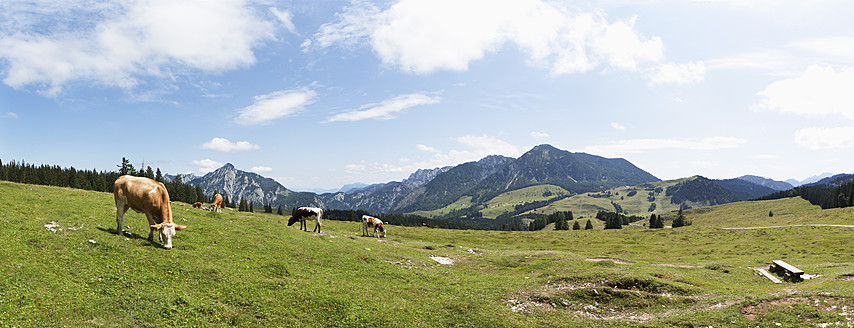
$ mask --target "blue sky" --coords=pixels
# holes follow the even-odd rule
[[[170,172],[204,174],[226,163],[273,178],[293,190],[335,189],[354,182],[373,183],[404,179],[417,169],[459,164],[493,154],[517,157],[537,144],[549,143],[561,149],[626,159],[663,180],[700,174],[714,179],[753,174],[781,180],[802,179],[825,172],[854,172],[854,25],[850,18],[854,5],[851,1],[554,1],[540,0],[256,1],[13,1],[0,1],[0,159],[113,171],[122,157]]]

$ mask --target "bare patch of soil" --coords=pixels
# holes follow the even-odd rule
[[[660,266],[674,267],[687,268],[704,268],[706,265],[692,265],[682,264],[660,263],[641,263],[622,259],[616,258],[609,257],[605,258],[589,258],[584,260],[594,262],[606,261],[610,261],[616,264],[628,265],[633,264],[642,264]]]
[[[795,306],[807,306],[815,308],[817,311],[825,313],[834,313],[842,316],[847,323],[854,323],[854,300],[842,297],[818,296],[802,296],[798,297],[790,297],[772,300],[764,301],[757,304],[743,306],[740,313],[746,318],[752,321],[766,313],[770,313],[780,311]]]

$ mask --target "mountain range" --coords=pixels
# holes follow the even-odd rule
[[[495,155],[488,156],[479,160],[458,165],[431,169],[419,169],[404,180],[372,185],[359,184],[346,186],[341,191],[329,193],[296,192],[288,189],[274,180],[254,173],[237,170],[231,163],[203,176],[180,175],[182,181],[194,186],[200,186],[206,195],[210,196],[217,192],[236,203],[242,198],[258,206],[267,204],[288,209],[300,206],[316,206],[329,209],[359,209],[374,213],[415,213],[444,212],[454,204],[476,210],[488,208],[486,204],[500,196],[538,186],[549,186],[559,192],[546,191],[529,201],[544,205],[572,195],[600,192],[620,187],[648,185],[662,181],[622,158],[607,158],[584,153],[575,153],[558,149],[550,145],[538,145],[517,158]],[[688,179],[681,179],[668,184],[666,195],[673,204],[710,205],[752,199],[781,190],[793,188],[788,183],[747,175],[735,179],[713,180],[698,176]]]

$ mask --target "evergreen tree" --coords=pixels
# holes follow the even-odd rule
[[[564,215],[560,212],[559,211],[555,222],[555,230],[569,230],[569,227]]]
[[[244,212],[249,210],[249,206],[245,199],[242,197],[241,196],[239,203],[239,211]]]
[[[663,228],[663,220],[662,220],[660,215],[658,216],[654,214],[651,214],[650,217],[649,222],[649,226],[652,230],[653,229]]]
[[[277,211],[277,215],[284,215],[283,211],[281,206],[279,206]]]
[[[145,175],[144,176],[148,178],[153,179],[155,178],[155,175],[153,169],[149,166],[148,166],[145,171]]]
[[[155,177],[154,179],[159,182],[164,182],[163,177],[163,176],[160,169],[158,168],[157,167]]]
[[[610,215],[605,223],[605,229],[621,229],[623,224],[623,219],[618,215]]]
[[[673,220],[672,224],[672,228],[675,228],[690,225],[690,224],[686,219],[683,213],[682,209],[680,209],[677,214],[677,218]]]
[[[121,175],[134,174],[135,170],[132,164],[124,157],[123,156],[121,164],[116,166],[119,168],[119,174]]]
[[[592,230],[593,228],[592,222],[588,219],[585,226],[585,230]]]
[[[572,230],[581,230],[581,227],[579,221],[575,220],[573,225]]]
[[[249,205],[249,212],[254,212],[254,202],[250,202]]]

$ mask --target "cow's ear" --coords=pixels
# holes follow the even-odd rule
[[[162,227],[162,224],[157,224],[155,225],[150,225],[150,227],[155,229],[158,230]]]
[[[175,228],[177,230],[182,230],[186,228],[186,226],[178,225],[176,223]]]

